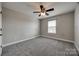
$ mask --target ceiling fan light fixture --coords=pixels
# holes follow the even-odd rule
[[[40,11],[36,11],[32,13],[39,13],[38,17],[39,16],[46,16],[44,15],[48,16],[49,14],[48,13],[49,11],[53,11],[54,9],[55,8],[51,8],[46,10],[43,5],[40,5]]]
[[[41,11],[41,16],[44,16],[45,14],[46,13],[42,13]]]

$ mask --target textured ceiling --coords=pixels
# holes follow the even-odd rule
[[[73,11],[77,5],[77,3],[75,2],[40,2],[42,3],[38,2],[13,2],[15,3],[9,2],[5,2],[3,3],[3,7],[4,7],[18,11],[23,13],[27,13],[38,18],[43,18],[57,15],[69,12]],[[46,9],[53,8],[56,10],[49,12],[49,16],[44,16],[38,17],[38,14],[34,14],[31,12],[36,11],[38,11],[36,10],[40,11],[40,7],[38,6],[41,4],[43,4]]]

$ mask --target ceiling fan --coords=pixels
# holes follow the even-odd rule
[[[32,13],[39,13],[39,16],[46,15],[48,16],[49,14],[46,12],[53,11],[54,11],[54,8],[53,8],[46,10],[43,5],[40,5],[40,10],[42,11],[35,11]]]

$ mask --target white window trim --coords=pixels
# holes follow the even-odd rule
[[[48,33],[56,34],[57,33],[55,29],[55,32],[49,32],[48,30]],[[57,20],[55,19],[52,20],[51,18],[49,21],[48,19],[48,23],[50,21]],[[55,25],[55,27],[56,27],[56,26]],[[49,27],[48,28],[49,30]],[[53,29],[52,28],[52,30],[53,30]]]

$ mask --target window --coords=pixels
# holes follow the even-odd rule
[[[56,20],[49,20],[48,23],[48,33],[56,33]]]

